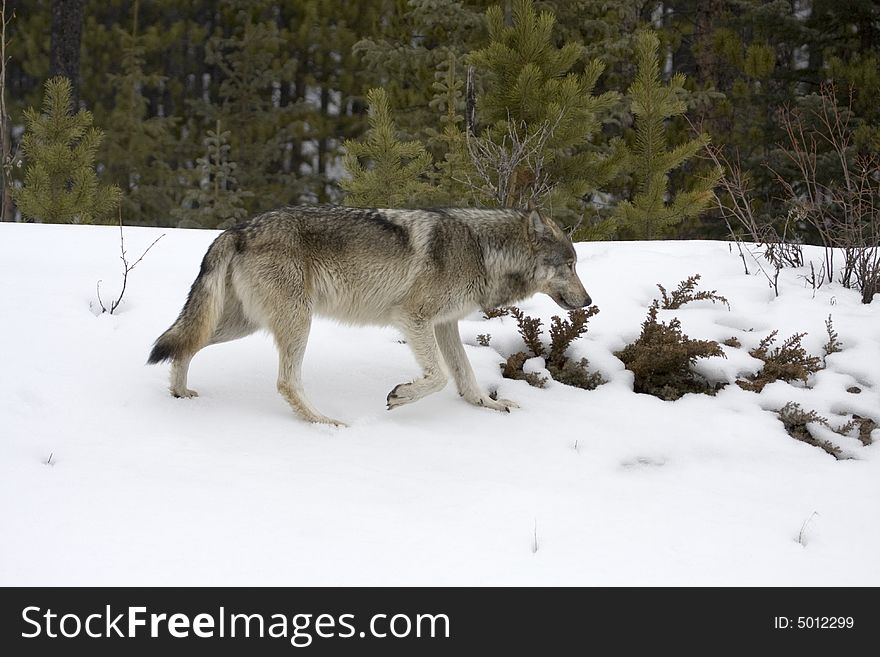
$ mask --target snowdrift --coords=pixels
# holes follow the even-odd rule
[[[509,415],[472,407],[458,398],[453,385],[419,402],[388,412],[384,400],[390,388],[417,375],[416,363],[393,329],[345,327],[319,320],[314,324],[303,373],[309,396],[319,409],[352,425],[341,430],[298,421],[275,389],[276,353],[266,334],[208,348],[194,359],[189,380],[201,397],[180,401],[167,393],[167,366],[144,366],[151,342],[175,319],[214,232],[125,228],[126,248],[132,261],[160,234],[167,233],[130,275],[124,300],[114,315],[100,313],[96,283],[105,302],[119,293],[122,278],[117,227],[0,224],[0,295],[3,354],[0,381],[0,585],[880,585],[880,430],[871,446],[837,435],[842,461],[788,436],[774,412],[791,400],[840,424],[853,413],[880,421],[880,299],[865,307],[856,292],[827,284],[814,293],[791,268],[782,272],[778,299],[760,274],[745,275],[738,253],[723,242],[578,243],[580,276],[601,311],[572,350],[609,382],[590,392],[551,382],[544,390],[500,377],[501,356],[523,348],[513,319],[471,317],[461,323],[466,348],[481,384],[522,405]],[[806,350],[821,356],[829,313],[844,346],[806,386],[775,382],[758,394],[730,384],[713,397],[692,394],[672,403],[632,392],[632,376],[612,354],[636,337],[660,282],[669,289],[695,272],[702,275],[701,289],[718,289],[732,308],[700,301],[660,315],[679,318],[690,337],[721,341],[736,336],[742,345],[698,365],[705,376],[728,383],[761,367],[747,352],[774,328],[783,337],[806,330]],[[535,297],[520,305],[526,313],[545,319],[564,314],[549,298]],[[490,347],[478,346],[478,334],[492,334]]]

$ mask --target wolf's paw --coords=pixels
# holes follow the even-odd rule
[[[398,385],[388,393],[386,400],[387,402],[387,409],[391,410],[395,408],[412,402],[420,397],[414,395],[413,387],[413,383],[403,383]]]
[[[473,398],[466,398],[466,401],[474,405],[509,413],[511,408],[519,408],[518,404],[510,400],[504,399],[493,399],[486,394]]]
[[[342,428],[346,428],[349,426],[347,424],[341,421],[321,415],[318,415],[314,417],[309,419],[310,422],[317,424],[322,424]]]
[[[197,391],[190,389],[177,390],[172,388],[170,391],[172,395],[176,398],[191,398],[199,396]]]

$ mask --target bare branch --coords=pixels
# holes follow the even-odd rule
[[[709,144],[705,149],[707,156],[722,173],[718,183],[721,193],[714,191],[714,198],[728,229],[730,236],[736,243],[746,274],[750,274],[744,253],[749,254],[778,297],[778,279],[784,260],[780,255],[780,245],[784,245],[784,237],[779,236],[771,222],[759,219],[754,209],[754,204],[748,179],[739,163],[738,158],[731,162],[719,147]],[[774,266],[772,274],[766,270],[760,258],[750,249],[743,244],[738,231],[734,230],[731,220],[738,224],[755,245],[763,248],[765,258]]]
[[[824,247],[825,256],[824,271],[831,282],[836,272],[843,287],[856,287],[861,291],[863,303],[870,303],[875,293],[880,292],[880,162],[875,154],[856,156],[851,118],[852,88],[849,93],[849,107],[839,107],[835,86],[826,84],[822,86],[818,95],[819,107],[805,116],[803,111],[786,109],[781,113],[781,124],[789,141],[779,146],[795,168],[796,174],[791,180],[774,170],[784,194],[783,199],[797,216],[815,229]],[[818,162],[829,155],[837,162],[837,171],[831,176],[819,169]],[[838,272],[834,267],[835,252],[843,255],[843,266]]]
[[[546,122],[529,134],[529,128],[525,122],[517,122],[509,118],[506,124],[507,130],[499,142],[488,136],[476,137],[470,132],[466,133],[468,152],[478,180],[457,180],[479,193],[492,198],[502,207],[525,207],[530,203],[537,205],[555,188],[545,167],[546,145],[562,118],[561,113],[554,122]]]
[[[106,308],[101,297],[100,290],[100,285],[102,281],[99,279],[96,284],[96,289],[98,301],[103,313],[107,312]]]
[[[127,259],[127,253],[125,249],[124,242],[123,224],[120,209],[119,218],[120,244],[120,256],[123,266],[123,277],[122,288],[116,300],[111,303],[109,313],[113,314],[121,302],[126,290],[128,274],[139,264],[156,243],[164,237],[165,233],[162,234],[151,243],[134,263],[130,264]],[[98,298],[103,312],[108,312],[100,298],[100,281],[98,281]]]

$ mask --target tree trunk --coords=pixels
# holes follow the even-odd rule
[[[0,156],[2,159],[3,166],[0,170],[0,221],[14,221],[15,217],[12,195],[11,177],[9,173],[12,167],[11,160],[11,146],[10,141],[11,137],[8,123],[4,117],[0,122],[0,141],[2,141],[2,148],[0,148]]]
[[[12,188],[10,180],[10,173],[12,168],[11,153],[11,133],[7,115],[5,99],[6,95],[6,27],[11,18],[7,18],[6,0],[2,0],[0,7],[0,221],[14,221],[14,210],[12,198]]]
[[[71,81],[72,87],[72,109],[74,113],[79,109],[80,93],[80,53],[83,22],[83,0],[52,0],[51,15],[50,77],[59,76],[67,77]]]
[[[713,43],[717,21],[721,15],[724,7],[722,0],[705,0],[697,4],[692,50],[696,65],[695,77],[700,86],[717,88],[719,84],[718,75],[718,56]]]

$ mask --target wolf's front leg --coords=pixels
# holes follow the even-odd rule
[[[424,320],[415,318],[409,318],[403,322],[399,326],[418,363],[423,371],[423,377],[410,383],[403,383],[396,386],[387,396],[387,406],[389,410],[414,401],[442,389],[447,384],[447,377],[442,366],[440,353],[432,324]]]
[[[273,321],[272,327],[279,353],[279,370],[277,384],[277,389],[298,415],[308,422],[338,426],[347,426],[343,422],[327,417],[315,409],[306,397],[303,388],[301,374],[303,358],[312,320],[304,308],[287,316],[282,315]]]
[[[459,333],[457,321],[439,323],[434,327],[439,347],[447,366],[455,381],[460,395],[467,401],[475,405],[506,412],[519,406],[514,402],[504,399],[494,400],[486,393],[480,389],[464,349]]]

